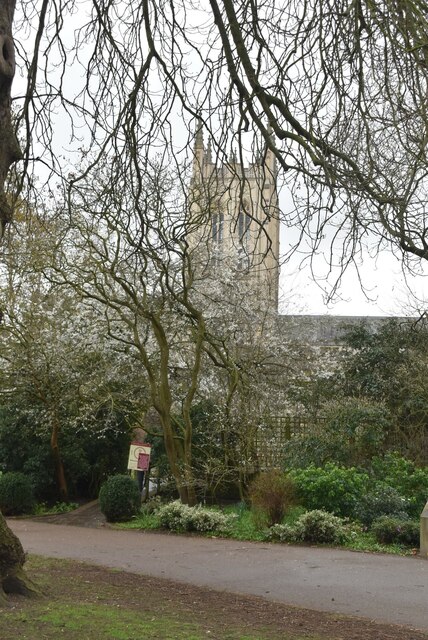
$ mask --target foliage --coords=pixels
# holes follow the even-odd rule
[[[179,501],[175,501],[160,507],[157,513],[160,525],[165,528],[175,531],[197,531],[202,532],[227,530],[235,516],[226,514],[216,510],[205,508],[199,505],[193,507],[183,504]]]
[[[5,515],[19,515],[32,512],[35,505],[34,495],[30,479],[25,474],[18,472],[3,473],[0,477],[0,511]]]
[[[399,494],[396,489],[382,482],[378,482],[362,495],[355,512],[357,519],[366,526],[370,526],[374,520],[383,515],[394,516],[404,519],[408,518],[407,511],[409,507],[408,500]]]
[[[323,425],[288,443],[286,447],[286,462],[288,466],[303,467],[312,463],[320,467],[329,460],[348,466],[370,466],[370,459],[378,455],[380,450],[397,450],[419,465],[428,464],[426,441],[428,437],[428,324],[423,321],[416,323],[409,319],[405,321],[396,320],[382,321],[375,329],[363,324],[344,327],[345,350],[339,353],[328,376],[323,369],[297,397],[309,415],[323,418]]]
[[[344,521],[340,518],[322,510],[318,509],[307,512],[300,517],[295,526],[297,530],[299,538],[305,542],[313,542],[334,544],[344,542],[347,538],[347,532]]]
[[[265,532],[265,536],[266,540],[271,541],[277,541],[285,543],[295,543],[300,541],[298,529],[296,525],[282,524],[275,524]]]
[[[391,419],[388,409],[380,403],[370,400],[364,399],[343,398],[324,402],[321,410],[323,418],[321,424],[310,428],[306,433],[292,438],[286,443],[284,451],[285,464],[289,467],[302,468],[313,464],[319,467],[331,461],[339,465],[349,466],[367,464],[373,455],[379,451],[386,439],[388,432],[391,428]]]
[[[311,465],[305,469],[295,469],[290,471],[289,475],[295,486],[297,497],[307,509],[322,509],[343,517],[353,517],[360,500],[367,488],[369,478],[367,474],[355,468],[345,468],[332,463],[328,463],[323,467],[317,467]]]
[[[227,449],[231,442],[231,429],[226,427],[223,412],[223,407],[216,403],[212,398],[202,400],[191,407],[190,415],[192,424],[193,442],[194,447],[192,459],[197,495],[202,500],[210,499],[215,500],[230,494],[237,482],[238,470],[227,464]]]
[[[294,499],[294,489],[292,480],[282,472],[275,470],[263,472],[251,483],[248,493],[253,512],[258,522],[259,526],[266,526],[270,527],[275,524],[281,523],[288,509],[293,505]]]
[[[422,322],[418,324],[391,320],[382,324],[376,332],[371,332],[365,327],[356,327],[348,332],[346,340],[352,351],[343,371],[341,382],[343,393],[348,396],[381,402],[387,407],[394,421],[396,431],[389,434],[390,446],[396,445],[419,463],[426,462],[426,446],[428,415],[428,325]]]
[[[297,524],[302,515],[306,513],[302,507],[292,507],[287,513],[282,524],[275,525],[271,528],[262,530],[256,526],[250,510],[243,504],[225,507],[224,513],[231,517],[228,527],[219,532],[222,536],[236,540],[267,541],[278,541],[292,543],[302,542]],[[373,533],[355,523],[347,523],[343,520],[339,520],[343,528],[343,538],[340,534],[340,539],[330,543],[344,546],[347,548],[362,551],[401,554],[410,552],[403,549],[401,544],[382,544],[377,541]],[[149,513],[144,512],[144,504],[140,514],[128,522],[116,526],[127,529],[155,530],[161,528],[158,515],[160,511],[154,511],[150,508]],[[184,531],[181,527],[177,532]]]
[[[34,511],[35,515],[50,515],[67,513],[72,511],[78,508],[79,504],[71,502],[58,502],[52,505],[48,505],[45,503],[40,503],[36,504]]]
[[[70,497],[97,497],[102,482],[110,475],[125,470],[130,440],[126,417],[119,411],[111,411],[102,406],[92,418],[79,426],[71,419],[65,420],[59,437],[59,441]],[[30,478],[37,501],[55,501],[58,497],[58,487],[55,477],[54,461],[51,454],[49,430],[45,428],[43,411],[34,404],[28,412],[15,397],[0,414],[0,465],[4,471],[21,471]]]
[[[267,538],[271,540],[278,540],[282,542],[303,542],[314,543],[341,544],[347,540],[349,535],[346,525],[343,519],[332,514],[319,509],[306,512],[292,525],[286,524],[277,524],[270,528],[267,534]]]
[[[118,522],[128,520],[137,514],[141,505],[141,497],[136,483],[130,476],[118,474],[110,477],[101,487],[99,495],[99,501],[101,510],[108,522]]]
[[[227,495],[236,481],[238,473],[236,469],[228,467],[225,458],[224,427],[221,408],[211,399],[204,399],[193,405],[190,410],[190,417],[192,428],[192,472],[197,496],[201,501],[212,500]],[[177,493],[176,488],[168,480],[170,473],[163,435],[154,430],[145,439],[152,444],[152,460],[162,478],[161,491],[163,496],[175,497]],[[174,414],[173,419],[175,424],[180,426],[177,436],[177,441],[183,443],[184,426],[182,418],[179,414]]]
[[[420,535],[420,525],[418,521],[404,520],[396,517],[386,516],[382,516],[372,523],[372,531],[379,543],[390,544],[397,543],[413,547],[419,547]]]
[[[413,518],[418,518],[423,509],[428,498],[428,467],[417,467],[414,462],[402,457],[396,453],[388,453],[383,456],[377,456],[372,459],[371,464],[371,470],[375,478],[395,489],[399,494],[405,498],[407,502],[405,511]]]

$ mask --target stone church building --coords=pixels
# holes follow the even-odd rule
[[[189,195],[190,218],[194,227],[189,236],[192,249],[201,248],[204,256],[203,263],[213,270],[218,269],[223,265],[235,271],[237,278],[245,277],[265,307],[277,313],[278,308],[280,261],[280,214],[277,187],[277,171],[276,162],[272,152],[268,150],[246,166],[237,159],[237,154],[232,151],[227,161],[220,163],[218,158],[213,158],[210,142],[205,144],[201,127],[198,123],[195,134],[192,173]],[[350,325],[363,324],[375,331],[385,321],[385,317],[313,315],[278,315],[278,325],[281,333],[298,342],[325,347],[339,343],[344,332]]]

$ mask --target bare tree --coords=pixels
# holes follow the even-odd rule
[[[212,139],[213,154],[224,160],[232,142],[241,159],[248,157],[247,150],[263,153],[266,145],[275,154],[284,179],[292,189],[295,205],[286,222],[301,229],[302,238],[310,238],[314,252],[329,225],[343,252],[342,268],[346,267],[370,231],[379,243],[418,261],[427,257],[426,190],[428,31],[425,4],[422,0],[385,0],[375,3],[364,0],[284,0],[252,1],[212,0],[198,7],[188,0],[164,3],[147,0],[137,3],[112,3],[102,0],[65,2],[60,6],[46,0],[39,11],[35,1],[24,2],[17,24],[19,34],[30,23],[33,29],[30,42],[18,47],[19,60],[30,71],[26,97],[16,104],[25,148],[25,165],[30,172],[33,159],[43,160],[56,177],[68,178],[71,189],[79,179],[73,155],[59,159],[56,128],[59,120],[68,137],[67,146],[72,152],[83,146],[87,170],[113,153],[122,158],[124,168],[141,166],[141,158],[161,149],[166,163],[179,165],[192,134],[197,114]],[[64,34],[64,24],[76,26],[72,39]]]
[[[275,156],[283,176],[293,189],[295,207],[286,221],[298,227],[315,252],[328,226],[333,226],[333,240],[340,241],[342,269],[350,263],[369,233],[374,235],[379,249],[386,245],[416,266],[428,258],[427,195],[427,145],[428,29],[425,0],[305,0],[244,0],[211,0],[198,8],[191,0],[162,3],[152,0],[113,3],[108,0],[65,0],[61,2],[28,0],[20,3],[16,23],[18,61],[27,76],[27,88],[17,91],[16,121],[23,148],[23,175],[19,188],[36,188],[39,198],[57,197],[59,185],[71,195],[81,182],[96,180],[95,168],[118,158],[124,180],[132,174],[132,197],[138,202],[147,159],[160,149],[164,163],[181,168],[194,128],[193,121],[198,115],[212,139],[215,155],[224,160],[231,141],[244,161],[248,151],[264,153],[266,144]],[[11,123],[10,89],[14,71],[14,53],[11,31],[15,2],[5,1],[0,6],[0,220],[3,225],[11,219],[11,207],[3,189],[7,173],[20,154]],[[83,171],[76,171],[76,155],[84,157]],[[116,180],[116,167],[112,166],[111,181]],[[186,192],[185,175],[181,185]]]

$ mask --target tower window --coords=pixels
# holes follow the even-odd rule
[[[224,225],[224,214],[221,212],[212,214],[212,242],[219,246],[223,243]]]
[[[237,227],[239,244],[238,245],[238,269],[247,269],[249,266],[249,249],[251,217],[247,212],[241,210],[238,215],[238,222]]]

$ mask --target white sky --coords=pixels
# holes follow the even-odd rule
[[[334,273],[329,283],[322,278],[328,266],[325,259],[320,255],[314,263],[317,279],[316,283],[308,265],[301,270],[300,265],[301,258],[295,257],[281,269],[280,285],[285,301],[281,309],[293,313],[345,315],[414,315],[416,306],[427,308],[423,300],[428,289],[426,282],[428,274],[428,265],[425,270],[426,276],[409,277],[407,283],[402,273],[400,261],[385,249],[375,260],[367,256],[363,256],[360,271],[363,286],[367,289],[364,296],[356,271],[349,270],[344,277],[334,303],[325,303],[334,283]],[[55,141],[59,148],[68,148],[68,122],[61,121],[61,126],[55,127]],[[285,253],[290,244],[294,244],[293,231],[281,230],[281,252]],[[18,73],[14,83],[14,91],[18,94],[23,84]],[[73,79],[73,72],[81,75],[82,67],[67,70]],[[280,207],[287,206],[287,201],[281,196]],[[419,304],[411,299],[414,292],[419,300]],[[76,14],[72,19],[73,23],[79,21]],[[81,81],[75,75],[74,79],[77,84]],[[68,31],[71,37],[73,32],[71,27]],[[326,255],[328,255],[328,243],[326,243]]]
[[[362,255],[358,269],[359,275],[355,267],[349,267],[343,278],[333,302],[328,300],[339,271],[333,272],[327,280],[329,243],[325,240],[324,255],[320,255],[313,261],[312,270],[307,260],[302,266],[302,254],[296,255],[287,263],[282,265],[280,277],[280,310],[284,313],[355,316],[395,316],[416,315],[428,309],[428,264],[425,269],[425,275],[404,275],[401,260],[393,254],[391,250],[385,248],[375,257],[370,256],[368,251]],[[280,237],[280,252],[283,256],[297,238],[296,232],[291,229],[287,229],[282,225]],[[283,211],[287,205],[284,194],[280,194],[280,206]]]

